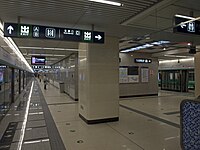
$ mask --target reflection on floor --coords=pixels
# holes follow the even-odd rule
[[[180,139],[179,130],[179,104],[184,99],[194,99],[193,93],[182,93],[162,91],[157,96],[130,98],[120,99],[120,121],[111,123],[92,125],[88,125],[79,118],[78,113],[78,102],[74,101],[64,93],[60,93],[58,89],[50,85],[49,84],[47,90],[43,90],[43,83],[35,81],[33,88],[33,92],[30,101],[30,107],[27,107],[28,103],[28,97],[31,90],[31,83],[27,90],[28,93],[26,97],[20,97],[21,101],[27,99],[22,108],[20,104],[20,109],[16,109],[20,101],[15,104],[12,109],[3,120],[0,127],[0,133],[1,137],[5,137],[7,131],[14,133],[8,135],[12,138],[3,144],[2,139],[0,142],[0,150],[4,148],[10,144],[10,149],[17,150],[21,139],[21,133],[24,134],[21,149],[26,150],[38,149],[43,150],[61,150],[65,148],[68,150],[181,150],[179,139]],[[27,109],[28,112],[26,125],[24,121],[26,117]],[[39,85],[42,89],[42,93],[38,92]],[[57,139],[57,143],[53,143],[55,139],[53,137]],[[25,128],[24,133],[22,132],[24,127]],[[13,128],[9,129],[12,124]],[[14,129],[16,125],[16,131]],[[61,147],[55,147],[59,145]],[[61,136],[62,142],[60,139]]]

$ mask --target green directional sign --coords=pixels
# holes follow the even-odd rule
[[[18,26],[18,36],[23,37],[27,37],[31,38],[32,36],[32,26],[30,25],[21,24],[19,25]]]
[[[104,44],[104,40],[105,40],[104,36],[104,32],[94,31],[85,30],[68,28],[64,28],[45,26],[36,25],[24,24],[8,23],[4,23],[4,36],[6,37],[25,38],[44,39],[49,39],[60,40],[71,41],[80,42],[95,43]]]
[[[92,35],[93,35],[92,31],[83,31],[83,41],[88,42],[92,42]]]

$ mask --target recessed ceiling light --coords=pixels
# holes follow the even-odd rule
[[[189,46],[192,44],[190,43],[186,44]]]
[[[163,50],[166,50],[166,48],[163,48]]]
[[[123,6],[123,4],[118,2],[111,1],[107,0],[87,0],[89,1],[101,3],[112,5],[117,6]]]

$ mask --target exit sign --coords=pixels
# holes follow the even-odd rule
[[[95,43],[104,44],[104,32],[95,31],[85,30],[70,28],[65,28],[46,26],[34,25],[26,24],[6,23],[4,25],[4,36],[6,37],[25,38],[44,39],[49,39],[60,40],[71,41],[80,42]]]

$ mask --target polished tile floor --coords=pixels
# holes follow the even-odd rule
[[[183,93],[160,91],[159,96],[155,96],[131,98],[120,99],[120,120],[116,122],[92,125],[88,125],[78,117],[78,103],[65,94],[64,93],[60,93],[58,89],[49,84],[47,90],[43,90],[43,83],[35,80],[34,83],[29,85],[26,92],[30,93],[32,87],[32,94],[29,102],[29,94],[25,98],[21,96],[21,99],[27,99],[24,108],[20,111],[16,112],[16,108],[19,105],[20,101],[17,102],[2,121],[0,125],[0,133],[1,137],[4,137],[4,133],[6,132],[10,122],[16,122],[17,126],[10,143],[8,141],[9,148],[15,150],[20,150],[20,142],[21,144],[21,149],[26,150],[51,150],[61,150],[66,148],[68,150],[181,150],[180,143],[180,119],[179,108],[180,102],[184,99],[194,99],[194,95],[191,93]],[[0,143],[0,150],[4,148],[5,149],[6,144]],[[57,143],[53,143],[55,139],[53,137],[57,139]],[[39,92],[39,87],[41,87],[41,92]],[[56,145],[61,145],[60,147],[56,147]]]

